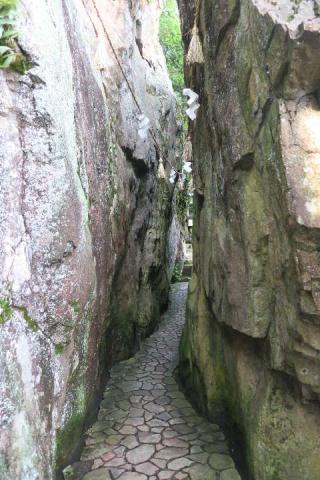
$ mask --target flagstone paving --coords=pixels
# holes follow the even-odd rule
[[[120,363],[112,368],[110,380],[106,388],[99,412],[98,419],[86,434],[85,445],[80,461],[64,469],[65,480],[237,480],[241,480],[230,455],[224,435],[218,425],[212,424],[198,415],[180,390],[173,376],[178,359],[178,346],[185,318],[185,306],[187,291],[187,283],[179,283],[172,286],[169,308],[163,316],[160,327],[143,345],[141,349],[132,359]]]

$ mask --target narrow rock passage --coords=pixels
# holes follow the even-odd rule
[[[131,359],[113,367],[110,380],[106,388],[97,421],[87,433],[85,439],[85,446],[81,458],[81,462],[66,470],[66,478],[89,480],[107,480],[111,479],[128,480],[162,480],[167,479],[186,480],[240,480],[228,451],[224,435],[217,425],[212,424],[198,415],[180,391],[173,375],[173,371],[177,364],[179,341],[184,322],[184,316],[187,291],[187,283],[180,283],[172,286],[169,308],[163,316],[160,327],[143,345],[142,349]]]

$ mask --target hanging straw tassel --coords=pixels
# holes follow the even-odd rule
[[[166,175],[164,167],[162,158],[159,159],[158,173],[158,175],[157,173],[158,178],[166,178]]]
[[[197,26],[196,23],[195,24],[192,31],[192,36],[187,56],[187,63],[190,64],[194,64],[198,63],[200,64],[204,63],[204,58],[203,51],[199,35],[199,31]]]
[[[191,39],[186,59],[188,64],[194,64],[198,63],[200,64],[204,63],[204,58],[202,45],[200,40],[199,31],[197,24],[199,18],[200,12],[200,0],[196,0],[196,9],[194,26],[193,26]]]
[[[185,162],[192,162],[192,143],[190,138],[188,137],[186,141],[184,146],[183,157]]]

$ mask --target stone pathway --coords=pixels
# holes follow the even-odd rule
[[[80,461],[65,470],[65,478],[69,480],[165,480],[241,480],[228,453],[228,449],[224,435],[217,425],[212,424],[198,415],[180,391],[173,376],[173,371],[177,364],[179,340],[183,326],[187,287],[187,283],[179,283],[172,286],[169,309],[164,315],[160,327],[143,345],[142,349],[131,359],[114,366],[111,371],[111,377],[104,394],[104,399],[101,404],[97,421],[87,433],[85,439],[85,446]]]

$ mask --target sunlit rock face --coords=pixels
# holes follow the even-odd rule
[[[9,71],[0,73],[0,327],[0,480],[43,480],[55,478],[55,470],[68,463],[78,444],[85,420],[98,394],[107,365],[133,351],[141,338],[153,328],[166,301],[170,275],[173,267],[179,232],[172,224],[172,190],[166,179],[157,177],[159,155],[150,134],[145,141],[138,136],[138,110],[109,45],[105,31],[109,36],[143,112],[150,120],[164,159],[173,157],[176,128],[174,117],[175,103],[157,36],[160,2],[98,0],[92,1],[71,0],[50,2],[31,1],[19,3],[18,22],[19,42],[32,66],[24,76]]]
[[[211,415],[224,411],[242,429],[250,473],[254,480],[306,480],[320,477],[320,260],[319,252],[320,238],[320,118],[319,3],[311,1],[300,2],[247,0],[241,1],[203,0],[200,4],[199,24],[205,59],[205,65],[191,65],[186,68],[187,86],[200,94],[201,107],[193,127],[195,203],[194,236],[194,272],[189,290],[188,319],[181,346],[181,375],[201,407]],[[192,2],[180,0],[186,51],[189,45],[195,10]]]

